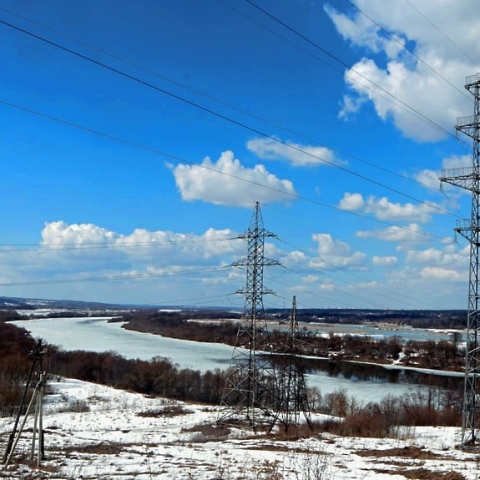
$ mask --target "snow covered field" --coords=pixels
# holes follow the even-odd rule
[[[118,479],[227,480],[240,479],[249,480],[392,479],[477,480],[480,461],[478,453],[458,451],[460,430],[455,428],[422,427],[405,431],[402,439],[344,438],[326,434],[295,441],[278,440],[273,436],[255,435],[250,431],[221,428],[215,425],[216,411],[214,407],[188,404],[164,399],[155,399],[94,384],[68,379],[52,383],[55,394],[45,396],[44,419],[46,459],[38,471],[28,459],[31,442],[33,416],[27,421],[27,430],[23,435],[8,467],[0,467],[0,478],[17,479]],[[13,423],[11,418],[0,418],[0,447],[2,455]]]

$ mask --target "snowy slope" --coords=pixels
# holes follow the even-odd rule
[[[405,431],[405,439],[385,439],[345,438],[324,434],[316,437],[294,441],[280,440],[248,431],[228,430],[215,426],[216,411],[214,407],[188,404],[162,399],[155,399],[77,380],[62,379],[52,384],[56,393],[45,398],[44,417],[46,458],[38,471],[27,458],[31,443],[33,417],[27,420],[27,430],[23,435],[8,467],[0,467],[0,478],[17,479],[136,479],[140,480],[165,479],[231,480],[235,479],[274,480],[365,479],[369,480],[414,478],[446,480],[477,479],[478,455],[458,450],[459,428],[421,428]],[[12,419],[0,418],[0,447],[3,455],[7,437],[13,423]]]

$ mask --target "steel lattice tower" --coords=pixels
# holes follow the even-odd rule
[[[257,349],[265,351],[269,349],[268,340],[268,333],[263,302],[263,296],[274,292],[265,288],[263,284],[263,270],[265,266],[279,265],[278,261],[270,260],[264,257],[264,247],[265,239],[269,237],[277,237],[273,233],[266,231],[263,224],[259,203],[257,202],[249,227],[246,233],[238,237],[248,240],[248,257],[232,265],[240,267],[246,267],[246,288],[236,292],[245,295],[244,308],[237,335],[236,343],[232,356],[231,366],[227,377],[225,390],[221,402],[221,406],[226,407],[221,410],[217,421],[221,423],[237,423],[245,420],[254,430],[261,425],[273,427],[277,418],[277,389],[274,369],[267,355],[259,355]]]
[[[466,77],[465,88],[474,96],[474,115],[463,117],[457,119],[456,130],[462,132],[471,138],[473,143],[472,167],[454,169],[443,171],[440,180],[470,191],[472,196],[471,219],[458,221],[455,230],[470,242],[470,263],[468,305],[467,332],[465,360],[465,379],[463,409],[462,442],[462,448],[477,443],[480,425],[480,383],[477,377],[480,373],[480,347],[479,343],[480,323],[480,285],[479,280],[480,212],[480,72],[475,75]]]
[[[299,425],[301,413],[310,427],[311,425],[311,419],[308,401],[306,384],[304,376],[304,367],[302,358],[299,354],[299,345],[298,341],[299,331],[298,323],[296,315],[296,298],[294,295],[292,303],[292,308],[290,316],[285,348],[285,364],[278,376],[279,390],[279,418],[285,429],[288,433],[290,427]]]

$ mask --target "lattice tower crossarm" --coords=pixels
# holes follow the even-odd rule
[[[226,387],[221,402],[221,408],[217,421],[221,423],[235,423],[246,421],[254,430],[261,424],[266,424],[268,428],[272,428],[277,418],[277,395],[275,373],[273,366],[267,355],[259,355],[257,351],[260,347],[264,351],[269,348],[268,333],[263,299],[264,295],[274,293],[263,285],[263,269],[267,266],[280,265],[279,262],[265,258],[264,253],[265,239],[276,236],[264,228],[259,202],[257,202],[247,232],[239,237],[248,240],[248,257],[236,262],[232,266],[246,267],[246,287],[236,292],[245,296],[245,302],[237,334],[236,343],[233,351],[231,364],[226,381]]]
[[[470,244],[470,259],[468,305],[467,332],[465,358],[465,377],[462,430],[462,448],[476,444],[479,438],[480,420],[480,377],[480,350],[479,345],[480,323],[480,288],[479,279],[480,217],[480,151],[480,74],[467,77],[465,87],[474,96],[474,115],[457,119],[456,129],[472,139],[472,167],[443,171],[439,181],[460,187],[471,192],[471,217],[469,221],[458,222],[455,231],[468,240]]]

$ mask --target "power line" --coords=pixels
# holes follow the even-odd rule
[[[168,301],[161,301],[145,303],[142,303],[142,307],[146,306],[149,307],[167,306],[171,305],[180,306],[186,306],[188,302],[196,302],[194,303],[188,303],[194,306],[202,304],[209,303],[214,299],[229,299],[227,297],[237,295],[234,293],[229,294],[222,294],[206,296],[195,297],[175,299],[172,300],[170,297]],[[201,302],[197,302],[198,300],[202,300]]]
[[[322,147],[330,149],[331,151],[395,176],[422,186],[424,185],[412,177],[406,176],[374,163],[319,141],[303,134],[290,129],[277,123],[212,96],[172,79],[127,60],[76,38],[51,28],[4,8],[0,7],[0,10],[60,36],[73,41],[92,50],[144,72],[210,100],[227,107],[233,110],[277,128]],[[299,45],[292,42],[288,39],[280,34],[274,31],[230,5],[222,0],[218,0],[219,2],[263,28],[299,49],[343,75],[344,71],[333,66],[324,61]],[[379,93],[372,89],[368,89],[377,94]],[[388,97],[381,97],[391,101]],[[353,81],[358,82],[352,78]],[[404,110],[413,113],[408,110]]]
[[[459,46],[448,36],[438,27],[425,15],[408,0],[403,0],[414,10],[428,23],[439,33],[456,48],[478,69],[479,68],[478,63],[474,60]]]
[[[113,275],[109,276],[88,277],[72,279],[50,280],[29,281],[23,282],[8,282],[0,283],[0,287],[30,286],[37,285],[68,284],[76,283],[104,282],[122,280],[137,280],[169,276],[192,275],[202,273],[208,273],[222,270],[230,267],[230,265],[215,267],[195,270],[188,270],[172,272],[166,272],[154,274]]]
[[[442,131],[448,135],[456,139],[455,133],[454,134],[414,108],[385,89],[353,68],[348,64],[333,54],[287,24],[269,12],[253,2],[252,0],[243,0],[255,8],[299,37],[325,54],[353,72],[360,77],[399,102],[426,122]]]
[[[392,293],[396,296],[402,296],[408,300],[412,300],[420,304],[428,306],[432,308],[437,308],[437,307],[427,302],[417,300],[412,297],[403,294],[395,290],[395,291],[381,284],[377,286],[383,289]],[[336,269],[348,274],[361,280],[368,283],[371,281],[343,267],[334,264],[322,257],[321,260],[325,263]],[[307,259],[313,260],[312,259],[305,250],[299,247],[288,242],[278,238],[278,242],[279,241],[307,255]],[[359,286],[338,278],[332,277],[333,278],[349,285],[353,285],[358,288],[369,291],[365,287]],[[380,295],[390,300],[394,300],[392,298],[387,296],[383,294],[378,294],[378,292],[375,292],[376,295]],[[304,263],[304,265],[313,270],[316,269]],[[399,300],[403,303],[408,304],[412,307],[411,303]],[[327,275],[323,270],[321,274]],[[294,272],[299,274],[299,272]]]
[[[385,309],[385,307],[376,303],[348,292],[339,288],[332,284],[328,284],[328,287],[332,289],[341,293],[342,294],[367,303],[381,309]],[[294,274],[298,275],[302,278],[308,278],[301,273],[291,269],[287,267],[283,267],[288,271]],[[317,283],[320,285],[325,285],[317,280],[311,279],[313,283]],[[278,280],[273,279],[278,283],[283,283]],[[287,284],[283,284],[287,286]]]
[[[416,231],[404,226],[396,225],[386,221],[364,215],[357,212],[342,209],[336,206],[327,204],[314,199],[273,187],[247,179],[200,164],[190,161],[174,155],[133,142],[80,125],[27,108],[0,99],[0,103],[7,106],[44,118],[82,130],[112,140],[159,155],[181,162],[236,179],[257,186],[279,193],[289,197],[305,201],[320,206],[361,218],[376,222],[384,225],[391,226],[428,237],[443,240],[443,237],[425,232],[421,231]]]
[[[128,244],[116,243],[87,243],[43,244],[40,247],[24,249],[26,248],[1,248],[5,246],[10,247],[35,246],[38,244],[0,244],[0,253],[13,251],[17,252],[46,251],[80,250],[101,249],[116,249],[133,248],[154,246],[171,245],[201,244],[219,242],[228,242],[240,239],[237,237],[202,240],[162,241],[142,242],[129,242]]]
[[[472,102],[472,98],[458,88],[430,65],[426,62],[418,55],[393,34],[387,30],[370,16],[366,13],[350,0],[344,0],[349,4],[356,9],[386,34],[389,36],[404,49],[407,51],[424,65],[441,78],[452,87],[465,98]]]
[[[429,207],[454,216],[456,215],[431,203],[423,201],[389,186],[330,161],[313,154],[301,148],[284,141],[250,126],[244,123],[222,114],[186,98],[171,92],[113,67],[56,43],[5,21],[0,19],[0,23],[11,28],[64,51],[134,81],[182,102],[199,109],[263,137],[267,138],[286,147],[344,171],[361,179],[381,187],[419,203],[429,206]],[[1,103],[8,104],[6,101]],[[250,0],[244,0],[250,3]]]
[[[329,302],[334,302],[342,305],[348,308],[356,308],[350,304],[338,299],[334,300],[330,298],[313,291],[300,287],[286,283],[277,279],[269,278],[269,281],[291,288],[314,297],[320,298]],[[290,301],[292,299],[286,299],[284,296],[276,295],[280,298]],[[317,307],[310,307],[313,308],[319,308]],[[363,301],[367,300],[362,299]]]

